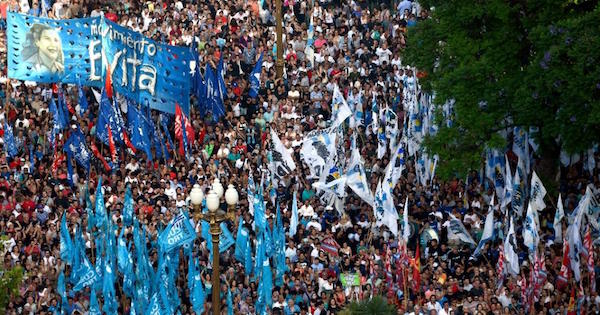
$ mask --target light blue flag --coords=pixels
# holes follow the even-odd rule
[[[263,270],[262,265],[264,260],[266,259],[265,254],[266,249],[264,237],[263,233],[260,234],[262,235],[257,236],[257,242],[255,251],[254,268],[254,278],[260,278],[260,274],[261,275]]]
[[[260,190],[255,194],[254,201],[254,219],[255,231],[258,233],[265,230],[266,223],[267,223],[264,206],[264,201],[262,195],[262,189],[258,189]]]
[[[96,291],[95,290],[91,290],[90,297],[90,304],[88,312],[88,315],[101,315],[102,313],[100,309],[96,295]]]
[[[296,234],[299,221],[298,220],[298,214],[297,195],[297,191],[293,191],[292,208],[292,214],[290,224],[289,233],[290,237],[292,237]]]
[[[73,292],[77,292],[86,287],[92,287],[98,280],[98,275],[94,267],[91,263],[86,256],[83,256],[83,261],[78,271],[77,272],[78,276],[78,280],[73,288]]]
[[[158,241],[160,249],[167,253],[174,249],[194,241],[196,237],[196,233],[185,212],[181,210],[177,216],[173,218],[164,231],[160,235]]]
[[[239,262],[244,263],[245,256],[246,252],[246,248],[248,241],[248,236],[249,238],[248,232],[243,226],[244,221],[242,217],[238,224],[238,229],[235,242],[235,251],[234,256]]]
[[[168,301],[164,298],[161,296],[164,295],[160,293],[161,290],[157,290],[152,296],[150,300],[150,302],[145,312],[146,315],[168,315],[172,314],[169,310]]]
[[[70,236],[66,220],[66,212],[64,212],[61,220],[60,237],[60,254],[61,258],[66,264],[71,265],[72,263],[73,244]]]
[[[235,241],[231,233],[228,229],[226,224],[223,221],[220,225],[222,232],[220,237],[219,248],[219,252],[221,253],[225,251],[230,247],[235,244]]]
[[[192,256],[190,254],[189,270],[188,274],[190,286],[192,307],[197,314],[201,314],[204,312],[205,294],[204,286],[198,269],[198,259],[192,259]]]
[[[262,52],[250,75],[249,82],[250,80],[250,85],[249,96],[252,98],[257,98],[260,87],[260,77],[262,69],[263,57],[264,52],[263,54]]]
[[[95,208],[95,220],[97,228],[104,227],[107,223],[107,217],[104,200],[104,196],[102,190],[102,177],[99,177],[96,191]]]
[[[78,99],[80,110],[80,115],[82,115],[86,112],[88,108],[88,104],[87,99],[85,95],[81,86],[82,85],[78,85]]]
[[[234,309],[233,305],[232,296],[230,288],[228,288],[227,296],[226,300],[227,304],[227,314],[229,315],[233,315],[234,313]]]
[[[122,228],[117,241],[118,245],[117,252],[117,258],[119,271],[124,274],[128,268],[129,258],[127,246],[125,240],[123,236],[125,230],[126,229]]]
[[[264,300],[266,305],[270,308],[273,302],[272,299],[272,294],[273,284],[272,273],[268,258],[263,263],[263,270],[262,275],[263,289],[265,300]]]
[[[125,225],[131,225],[133,221],[133,200],[130,185],[127,185],[124,201],[123,212],[123,221]]]
[[[68,304],[67,296],[66,292],[66,288],[64,272],[62,269],[58,277],[57,287],[57,291],[61,297],[61,307],[63,311],[66,311]]]
[[[248,275],[252,274],[253,268],[252,252],[252,248],[249,237],[246,242],[246,248],[244,260],[244,266],[246,275]]]
[[[273,234],[268,224],[267,223],[265,232],[263,234],[265,241],[264,240],[265,246],[265,253],[267,258],[273,257],[275,253],[275,246],[273,238]]]
[[[206,100],[207,108],[211,111],[213,118],[215,122],[219,120],[219,118],[225,114],[223,99],[223,96],[221,92],[221,87],[217,75],[210,65],[207,64],[205,72],[206,92]]]

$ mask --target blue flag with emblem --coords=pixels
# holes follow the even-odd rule
[[[180,210],[179,214],[173,218],[163,232],[159,235],[158,244],[160,249],[167,253],[174,249],[191,242],[196,238],[196,233],[187,216],[186,213]]]
[[[72,158],[72,154],[69,152],[67,152],[67,156],[66,160],[67,164],[67,181],[70,187],[74,187],[73,176]]]
[[[76,163],[82,167],[88,172],[90,168],[90,153],[86,145],[85,135],[84,135],[79,127],[75,128],[77,129],[71,131],[69,138],[65,142],[64,146],[64,150],[72,155],[75,159]]]
[[[88,104],[87,99],[85,95],[81,86],[82,85],[78,85],[78,93],[79,111],[82,116],[85,112],[86,112],[88,108]]]
[[[290,223],[289,232],[290,237],[292,237],[296,234],[299,221],[298,220],[298,212],[297,197],[297,193],[296,189],[293,193],[292,206],[292,214]]]
[[[92,287],[98,279],[98,275],[94,267],[85,255],[83,253],[83,261],[77,273],[78,275],[78,280],[75,285],[72,291],[77,292],[81,290],[86,287]],[[93,288],[92,291],[96,291]]]
[[[217,66],[216,72],[217,78],[219,85],[219,91],[222,99],[228,98],[227,97],[227,91],[225,82],[224,78],[226,69],[225,70],[223,59],[223,53],[221,53],[220,56],[219,62]]]
[[[66,313],[68,305],[65,280],[64,272],[62,269],[58,277],[57,286],[57,291],[61,298],[61,307],[62,311]]]
[[[7,153],[9,157],[13,158],[14,157],[18,154],[18,150],[14,137],[12,128],[5,120],[4,123],[4,146]]]
[[[145,152],[148,159],[152,160],[151,143],[148,123],[146,122],[146,118],[142,115],[136,105],[129,102],[128,99],[128,110],[127,114],[128,122],[128,128],[131,135],[131,142],[136,149],[142,150]]]
[[[71,255],[73,251],[73,244],[69,232],[66,220],[66,211],[62,216],[61,222],[60,233],[60,254],[61,260],[63,260],[66,264],[70,265],[72,263],[72,259]]]
[[[248,275],[252,274],[253,268],[252,252],[252,248],[249,237],[246,243],[246,248],[244,260],[244,265],[245,273]]]
[[[233,305],[232,296],[230,288],[228,288],[227,296],[226,300],[227,304],[227,313],[228,315],[232,315],[234,314],[234,310]]]
[[[250,83],[249,97],[256,98],[258,95],[260,87],[260,76],[262,71],[263,55],[265,53],[261,53],[261,54],[250,75],[249,81]]]

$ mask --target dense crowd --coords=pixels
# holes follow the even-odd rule
[[[186,47],[197,41],[200,63],[216,65],[222,54],[226,68],[225,81],[229,95],[225,100],[225,116],[215,123],[210,115],[202,116],[196,108],[198,100],[192,95],[191,121],[196,133],[189,159],[173,153],[171,160],[148,159],[140,149],[136,155],[121,149],[120,163],[108,174],[99,160],[94,160],[89,174],[76,166],[72,186],[67,179],[67,162],[57,157],[68,132],[58,138],[58,150],[49,140],[53,120],[48,111],[49,99],[58,92],[51,85],[7,80],[4,72],[0,120],[13,126],[18,155],[9,159],[4,149],[0,157],[0,233],[3,241],[2,262],[5,267],[22,266],[26,273],[17,296],[9,301],[7,314],[51,314],[60,302],[56,284],[58,275],[65,267],[60,258],[59,235],[61,216],[66,212],[69,226],[87,226],[85,187],[93,192],[101,176],[107,209],[114,223],[122,227],[122,211],[126,185],[131,185],[137,218],[146,226],[152,240],[180,208],[190,209],[189,193],[195,183],[206,191],[217,176],[225,187],[232,183],[241,195],[236,220],[227,223],[230,231],[237,231],[242,218],[252,231],[246,187],[251,173],[256,183],[269,169],[270,130],[275,130],[296,161],[297,169],[280,181],[276,193],[286,231],[286,264],[289,269],[281,286],[274,286],[271,314],[336,314],[351,302],[382,295],[395,305],[398,314],[506,314],[521,313],[566,314],[571,291],[560,291],[554,286],[562,261],[562,242],[554,242],[555,198],[539,213],[541,248],[548,276],[537,298],[525,299],[523,293],[533,271],[521,235],[521,224],[516,224],[521,274],[500,281],[497,265],[505,232],[505,214],[495,198],[495,239],[484,246],[481,256],[471,257],[473,248],[448,235],[447,229],[451,214],[460,219],[476,241],[480,237],[494,191],[477,171],[465,177],[442,182],[436,178],[426,186],[418,183],[414,160],[407,159],[406,168],[392,194],[400,214],[407,196],[410,230],[407,255],[403,255],[403,243],[384,226],[376,226],[373,208],[349,190],[342,212],[322,202],[299,153],[303,137],[311,130],[327,127],[332,115],[332,95],[336,84],[345,96],[363,94],[366,109],[373,94],[378,104],[387,104],[403,123],[406,111],[403,105],[406,90],[415,86],[418,73],[401,62],[407,29],[428,17],[428,11],[412,1],[283,1],[285,79],[276,79],[276,59],[274,1],[119,1],[57,0],[48,8],[47,17],[60,19],[102,15],[158,41]],[[226,305],[227,291],[232,293],[233,314],[254,314],[258,284],[242,271],[245,266],[233,257],[233,247],[221,254],[222,305]],[[357,146],[364,161],[370,189],[374,193],[390,157],[388,153],[378,160],[376,134],[366,132],[364,125],[352,130],[346,126],[344,145],[349,158],[352,133],[357,133]],[[559,190],[563,195],[565,214],[573,212],[588,183],[600,189],[599,169],[584,172],[581,162],[561,168]],[[109,155],[107,146],[102,147],[94,135],[98,107],[91,89],[85,88],[90,110],[79,116],[77,86],[63,86],[65,97],[74,110],[69,124],[79,126],[85,133],[87,143],[96,142],[105,156]],[[199,221],[195,223],[198,236],[194,247],[200,259],[202,280],[207,291],[206,310],[210,312],[211,262]],[[43,0],[0,1],[4,17],[7,9],[40,16]],[[70,289],[67,314],[86,314],[89,307],[89,289],[74,294]],[[598,313],[600,299],[587,282],[582,290],[571,280],[570,285],[583,295],[578,307]],[[248,97],[250,73],[261,53],[265,53],[258,98]],[[294,237],[289,236],[293,193],[297,192],[300,225]],[[181,314],[193,314],[188,286],[179,287]],[[324,240],[333,238],[340,246],[337,255],[320,249]],[[119,314],[130,313],[130,300],[118,292]],[[2,69],[6,69],[6,34],[2,30],[0,48]],[[269,225],[275,224],[275,206],[268,201],[266,209]],[[93,234],[84,233],[88,256],[94,251]],[[314,27],[314,44],[307,50],[308,31],[311,20]],[[187,261],[182,258],[179,275],[185,284]],[[358,281],[341,281],[345,275],[356,275]],[[516,165],[517,159],[510,151],[507,158]],[[387,264],[392,264],[393,275],[386,274]],[[411,271],[419,265],[420,277]],[[271,199],[265,189],[265,200]]]

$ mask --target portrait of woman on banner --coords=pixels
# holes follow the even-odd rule
[[[62,73],[64,70],[64,57],[59,30],[43,24],[34,24],[29,30],[26,36],[26,40],[23,46],[23,60],[27,63],[32,64],[34,68],[33,71],[43,73],[47,72],[54,73]]]

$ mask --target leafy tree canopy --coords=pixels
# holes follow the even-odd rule
[[[556,167],[559,153],[562,149],[569,153],[582,152],[600,141],[600,74],[600,6],[597,1],[519,0],[508,1],[502,0],[475,1],[447,0],[421,0],[423,8],[432,8],[430,18],[409,29],[405,61],[428,74],[421,81],[424,89],[435,93],[435,104],[441,105],[453,100],[452,124],[445,123],[440,106],[436,119],[440,131],[434,136],[426,138],[425,145],[428,152],[439,154],[438,174],[447,177],[480,168],[484,151],[488,148],[503,148],[511,144],[508,135],[516,125],[535,131],[529,135],[539,144],[538,155],[544,160],[551,160]]]

